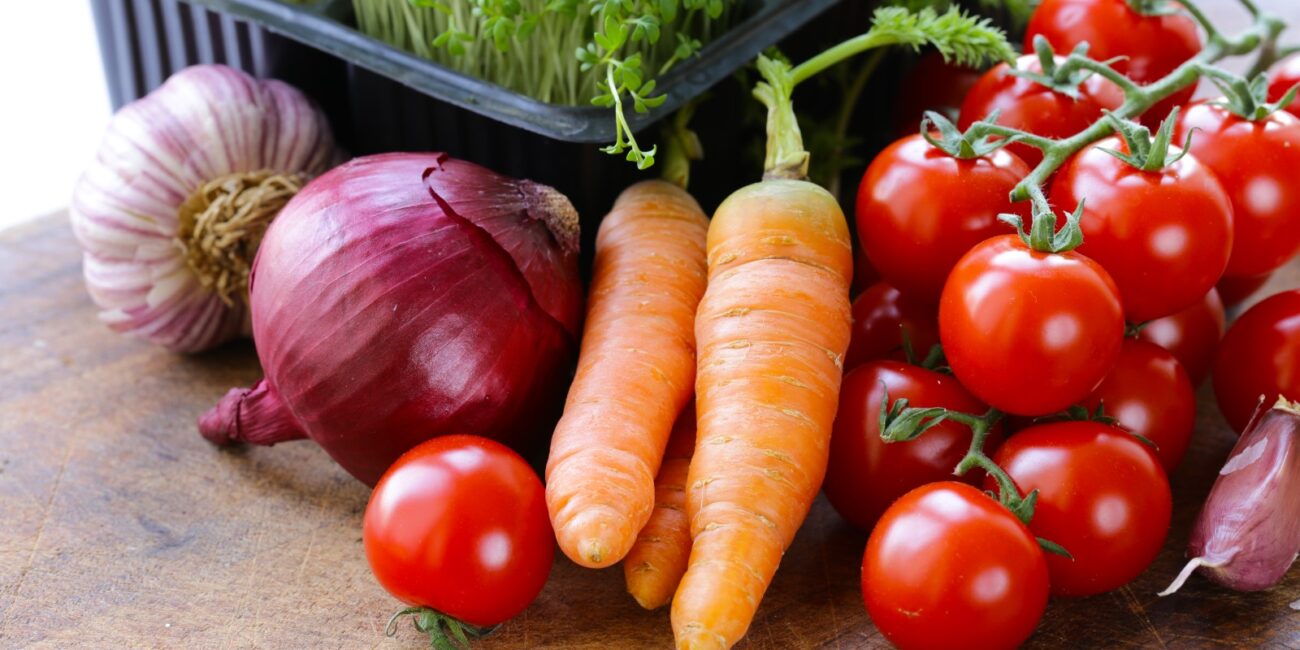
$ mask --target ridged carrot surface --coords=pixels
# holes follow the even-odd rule
[[[548,509],[560,548],[577,564],[594,568],[608,567],[624,558],[654,508],[654,483],[674,421],[692,394],[695,369],[694,317],[706,284],[705,240],[708,222],[696,201],[680,187],[661,181],[644,181],[624,190],[602,223],[597,238],[593,277],[577,370],[562,417],[554,433],[546,472]]]
[[[641,606],[647,609],[655,609],[670,602],[685,571],[691,547],[690,527],[685,510],[685,490],[690,461],[694,451],[696,427],[695,409],[689,405],[679,416],[672,433],[656,481],[655,507],[647,523],[641,531],[624,561],[624,572],[628,591]]]
[[[696,317],[696,336],[699,353],[696,384],[698,437],[688,477],[687,511],[694,541],[687,570],[672,603],[672,622],[678,649],[729,648],[745,634],[785,550],[803,521],[822,482],[850,328],[849,288],[852,276],[850,238],[842,212],[829,192],[804,181],[767,180],[738,190],[717,209],[708,234],[709,285]]]

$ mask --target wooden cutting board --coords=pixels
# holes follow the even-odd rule
[[[394,640],[382,636],[386,619],[398,606],[372,579],[363,555],[359,527],[368,492],[309,441],[272,447],[217,450],[198,436],[193,421],[230,387],[250,383],[260,375],[252,345],[237,343],[200,356],[177,356],[111,332],[98,323],[82,282],[79,254],[64,215],[31,223],[0,236],[0,647],[352,648],[421,646],[421,638],[405,623]],[[1170,540],[1152,568],[1128,588],[1094,598],[1053,601],[1030,647],[1167,647],[1300,648],[1300,569],[1292,570],[1283,584],[1266,593],[1236,594],[1194,577],[1179,595],[1161,599],[1154,595],[1177,573],[1191,520],[1235,438],[1223,423],[1207,390],[1202,390],[1198,430],[1189,455],[1173,478],[1176,504]],[[824,500],[819,500],[786,557],[742,648],[887,648],[864,613],[857,581],[865,536],[843,524]],[[642,612],[624,592],[622,570],[581,570],[558,553],[551,579],[534,606],[477,647],[487,648],[664,648],[672,646],[667,612]],[[1291,267],[1270,288],[1300,286],[1300,268]]]

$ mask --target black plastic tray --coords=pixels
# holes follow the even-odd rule
[[[614,140],[614,121],[610,110],[592,106],[572,106],[544,103],[475,77],[462,74],[363,34],[353,26],[352,0],[321,0],[306,4],[290,4],[277,0],[190,0],[194,4],[242,18],[455,106],[533,132],[567,142],[606,143]],[[635,132],[669,113],[752,60],[762,49],[779,41],[837,2],[837,0],[760,0],[754,13],[714,40],[696,56],[686,60],[660,79],[657,87],[668,96],[664,104],[646,114],[628,113],[629,124]]]

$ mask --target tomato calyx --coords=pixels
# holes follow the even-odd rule
[[[499,626],[481,628],[463,622],[455,618],[427,607],[413,606],[396,612],[389,620],[385,628],[385,635],[391,637],[395,635],[399,620],[405,616],[411,615],[415,628],[419,631],[428,635],[431,648],[438,650],[463,650],[471,647],[470,640],[482,638],[495,631]]]
[[[1102,151],[1141,171],[1158,172],[1175,164],[1190,152],[1191,141],[1196,129],[1189,130],[1180,150],[1171,151],[1174,131],[1180,108],[1174,107],[1167,118],[1163,121],[1154,136],[1146,126],[1119,117],[1109,111],[1105,111],[1105,119],[1109,121],[1123,140],[1128,151],[1124,152],[1106,147],[1097,147]]]
[[[908,327],[904,324],[900,326],[901,345],[906,363],[941,374],[952,375],[951,369],[947,364],[942,346],[939,342],[932,345],[923,359],[918,359],[912,343]]]
[[[1180,14],[1179,7],[1169,0],[1128,0],[1127,4],[1135,12],[1144,16],[1170,16]]]
[[[1073,212],[1065,213],[1067,223],[1058,230],[1055,229],[1056,217],[1044,198],[1041,202],[1035,197],[1032,223],[1027,233],[1020,215],[1011,214],[1000,214],[999,220],[1014,227],[1022,242],[1028,247],[1039,252],[1059,254],[1072,251],[1082,244],[1084,239],[1080,224],[1084,207],[1083,199]],[[1041,188],[1032,188],[1030,193],[1042,194]]]
[[[1266,75],[1258,74],[1249,80],[1221,69],[1203,65],[1202,72],[1223,94],[1223,98],[1208,103],[1222,108],[1243,119],[1258,122],[1266,119],[1274,113],[1285,109],[1296,97],[1300,90],[1300,84],[1293,86],[1275,102],[1268,102],[1268,80]]]
[[[1046,37],[1038,34],[1033,41],[1035,51],[1041,71],[1016,68],[1008,70],[1008,74],[1031,81],[1048,88],[1054,92],[1079,101],[1083,96],[1079,87],[1096,72],[1077,65],[1073,61],[1079,59],[1086,59],[1089,46],[1087,42],[1080,43],[1073,49],[1069,58],[1058,62],[1054,50]],[[1101,62],[1107,66],[1115,60]],[[996,119],[986,119],[985,122],[996,122]]]
[[[1024,139],[1019,135],[996,140],[986,133],[978,133],[973,127],[964,133],[948,118],[935,111],[925,111],[920,126],[920,135],[927,143],[954,158],[965,160],[983,157],[1007,145]],[[995,110],[983,121],[990,123],[996,123],[1000,112]],[[938,138],[934,135],[931,125],[938,130]]]

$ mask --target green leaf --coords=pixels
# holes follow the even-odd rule
[[[1073,560],[1073,556],[1062,546],[1056,543],[1040,537],[1035,537],[1040,547],[1046,552],[1061,556]]]
[[[883,7],[875,11],[870,32],[878,39],[889,40],[917,49],[928,44],[938,49],[944,59],[966,66],[977,67],[988,61],[1012,61],[1016,55],[1004,32],[993,25],[989,19],[967,14],[955,6],[940,14],[929,8],[914,12],[898,7]]]

